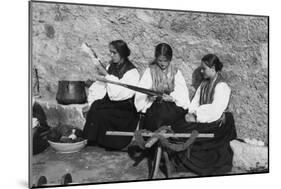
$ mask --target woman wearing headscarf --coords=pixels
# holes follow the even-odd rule
[[[129,89],[113,84],[95,81],[89,89],[88,101],[90,106],[90,110],[87,114],[86,121],[83,131],[83,136],[88,140],[90,144],[98,145],[110,149],[118,150],[127,146],[131,140],[131,137],[117,136],[107,136],[105,131],[126,131],[130,132],[135,131],[137,125],[138,117],[134,104],[133,97],[134,99],[135,92]],[[131,85],[137,85],[139,80],[139,74],[136,68],[128,58],[130,54],[130,50],[125,42],[121,40],[116,40],[109,43],[109,48],[111,59],[109,66],[107,66],[106,71],[102,70],[102,76],[97,76],[105,79]]]
[[[230,147],[230,141],[236,138],[236,132],[233,115],[227,111],[231,93],[231,89],[223,77],[221,73],[223,65],[217,56],[213,54],[208,54],[203,57],[201,61],[201,72],[204,79],[198,88],[190,104],[188,114],[186,114],[185,119],[180,120],[172,126],[173,131],[177,133],[187,133],[196,130],[200,133],[214,133],[214,138],[197,138],[189,150],[187,150],[180,152],[170,152],[170,158],[175,166],[176,170],[188,171],[192,171],[200,175],[208,175],[223,174],[231,170],[232,166],[233,153]]]

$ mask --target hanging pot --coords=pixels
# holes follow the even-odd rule
[[[87,99],[85,88],[85,82],[83,81],[72,81],[62,80],[58,82],[58,89],[56,97],[57,102],[60,104],[68,105],[69,104],[81,104],[86,103]]]

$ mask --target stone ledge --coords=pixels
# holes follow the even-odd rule
[[[268,147],[266,146],[262,146],[254,145],[238,141],[239,140],[233,140],[229,143],[234,153],[233,162],[233,166],[247,171],[251,171],[263,168],[264,170],[268,169]]]
[[[45,113],[47,118],[47,122],[49,126],[54,127],[58,126],[60,124],[70,125],[78,128],[83,129],[85,122],[85,118],[84,118],[82,113],[82,109],[88,105],[87,103],[85,104],[79,104],[63,105],[59,104],[55,101],[52,100],[36,99],[36,102],[40,104],[42,107]]]

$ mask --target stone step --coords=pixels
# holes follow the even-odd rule
[[[260,169],[267,170],[268,168],[268,147],[266,146],[260,146],[246,143],[238,141],[239,140],[233,140],[229,143],[234,153],[233,162],[233,166],[248,171],[262,170]]]
[[[47,122],[49,126],[54,127],[58,126],[60,124],[70,125],[76,127],[80,129],[83,129],[85,123],[85,119],[83,115],[82,110],[84,107],[88,106],[88,104],[79,104],[63,105],[59,104],[54,100],[36,99],[36,102],[40,104],[42,107],[45,113],[47,118]]]

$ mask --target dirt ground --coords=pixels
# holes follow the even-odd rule
[[[107,151],[98,147],[88,146],[79,152],[68,154],[64,154],[58,153],[49,147],[47,150],[40,154],[33,156],[32,163],[32,177],[31,183],[36,185],[37,181],[40,176],[46,176],[49,186],[54,185],[61,185],[61,179],[64,174],[68,173],[72,174],[73,184],[98,183],[128,181],[133,181],[140,180],[138,181],[148,180],[148,164],[146,158],[137,166],[133,166],[134,161],[130,159],[127,152]],[[173,173],[172,178],[186,177],[196,177],[196,174],[189,172],[185,173]],[[159,171],[156,179],[164,179],[165,175],[160,171]],[[243,173],[242,171],[234,167],[233,170],[230,174]]]

